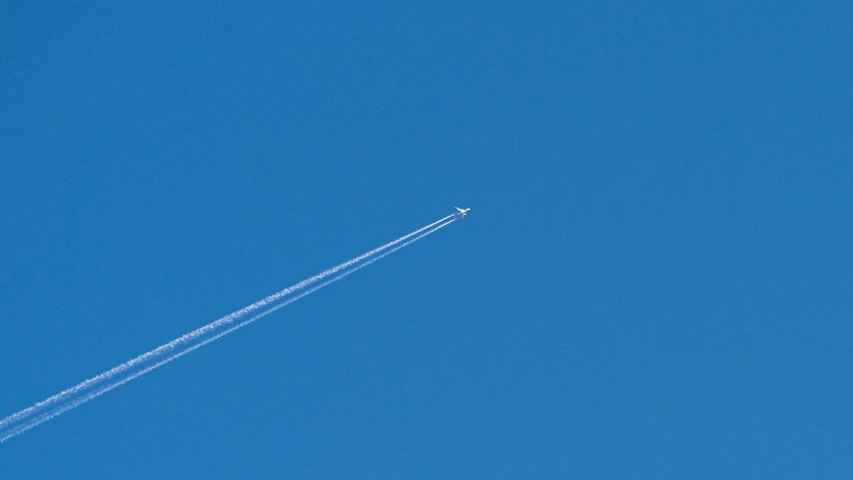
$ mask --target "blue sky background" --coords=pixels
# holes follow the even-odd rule
[[[853,10],[849,1],[750,7],[741,3],[625,5],[406,2],[402,4],[149,2],[13,3],[0,14],[0,283],[0,416],[5,416],[267,295],[450,213],[453,205],[472,206],[470,217],[274,315],[0,446],[1,478],[595,478],[848,478],[853,468],[851,273]]]

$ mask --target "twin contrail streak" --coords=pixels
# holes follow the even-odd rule
[[[454,222],[457,218],[453,214],[441,219],[400,238],[316,275],[196,330],[110,370],[96,376],[0,421],[0,444],[5,441],[83,404],[99,396],[222,337],[319,290],[389,255]],[[139,371],[71,400],[71,397],[92,386],[114,378],[132,367],[143,364],[152,358],[181,346],[234,321],[241,316],[269,305],[289,294],[293,293],[371,257],[389,248],[390,250],[315,286],[304,292],[239,323],[220,333],[190,347],[169,356]],[[50,408],[33,419],[25,420],[37,412]],[[12,426],[7,432],[1,431]]]
[[[304,288],[376,254],[453,217],[450,215],[404,236],[300,282],[195,330],[109,370],[82,382],[30,407],[8,417],[0,421],[0,430],[9,425],[66,399],[94,385],[114,377],[127,370],[194,340],[223,326],[231,323],[246,314],[264,307],[288,295]]]

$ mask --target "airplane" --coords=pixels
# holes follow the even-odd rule
[[[461,216],[459,217],[464,218],[466,215],[469,210],[470,212],[470,208],[464,209],[458,208],[460,207],[455,207],[458,212],[456,215]]]

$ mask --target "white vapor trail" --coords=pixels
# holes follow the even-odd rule
[[[18,413],[7,417],[0,424],[0,443],[31,429],[149,372],[175,360],[195,350],[251,323],[350,275],[355,272],[419,240],[452,223],[457,219],[453,214],[416,231],[333,268],[312,277],[282,291],[290,293],[305,287],[394,245],[404,242],[384,253],[338,275],[300,294],[247,319],[216,335],[168,357],[135,373],[68,402],[56,404],[96,383],[113,378],[120,373],[153,357],[149,352],[63,392]],[[241,315],[273,302],[272,297],[279,299],[285,295],[280,292],[204,327],[198,329],[152,351],[165,352],[173,349],[215,329],[208,327],[229,317],[229,322],[220,322],[218,326],[233,322],[237,317],[235,313],[242,312]],[[43,410],[54,404],[53,408],[4,432],[1,430],[30,416],[37,410]],[[205,329],[208,329],[192,337],[189,336]]]
[[[166,352],[173,350],[177,347],[192,341],[225,325],[232,323],[238,318],[248,313],[264,307],[288,295],[306,287],[410,238],[455,216],[449,215],[441,219],[393,241],[358,256],[335,267],[331,268],[265,298],[195,330],[109,370],[80,383],[14,414],[0,420],[0,430],[9,425],[70,397],[93,385],[100,383]]]

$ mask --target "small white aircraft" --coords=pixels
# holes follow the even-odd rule
[[[459,217],[464,218],[466,215],[469,210],[470,212],[470,208],[464,209],[458,208],[460,207],[455,207],[458,212],[456,215],[461,216]]]

